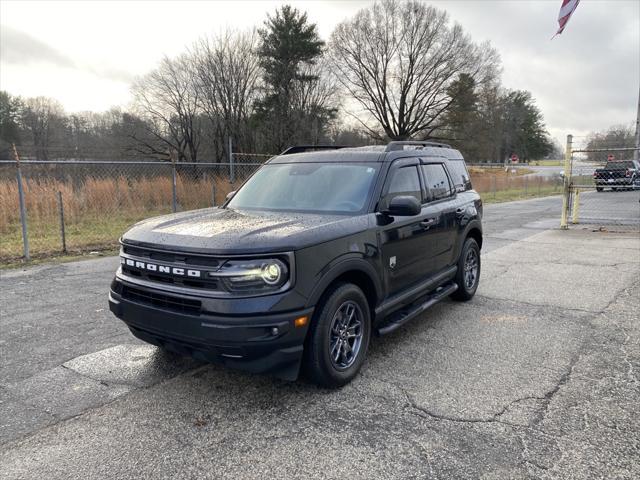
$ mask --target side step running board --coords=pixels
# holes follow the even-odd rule
[[[413,306],[408,307],[408,309],[399,312],[391,316],[390,321],[377,330],[378,335],[383,336],[396,330],[423,312],[427,309],[453,293],[458,289],[458,285],[455,283],[451,283],[436,290],[433,294],[429,295],[423,303]]]

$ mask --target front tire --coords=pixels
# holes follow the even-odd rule
[[[458,290],[451,295],[451,298],[458,301],[468,301],[474,296],[478,287],[481,269],[480,250],[478,244],[474,238],[469,237],[465,241],[458,262],[455,280],[458,286]]]
[[[596,191],[598,192],[602,192],[603,191],[603,187],[596,187]]]
[[[364,362],[371,335],[371,322],[369,306],[364,293],[355,284],[343,283],[336,286],[319,304],[313,319],[305,351],[305,372],[310,381],[324,387],[333,388],[340,387],[348,383],[356,376]]]

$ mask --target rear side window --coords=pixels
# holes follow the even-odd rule
[[[421,190],[417,166],[409,166],[397,169],[393,173],[386,193],[382,201],[381,209],[386,209],[393,198],[397,196],[413,196],[421,203]]]
[[[427,164],[421,166],[425,179],[427,190],[428,200],[436,200],[448,197],[452,195],[452,188],[447,174],[442,164]]]
[[[452,160],[450,159],[448,163],[449,171],[453,183],[455,188],[462,187],[466,190],[471,188],[470,176],[466,167],[465,161],[461,159],[457,160]]]
[[[615,170],[631,169],[635,168],[633,162],[629,161],[616,161],[612,162],[608,162],[605,167],[606,169]]]

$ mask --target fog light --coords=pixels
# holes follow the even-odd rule
[[[279,334],[279,330],[278,327],[272,327],[271,330],[271,335],[273,336],[277,336]]]

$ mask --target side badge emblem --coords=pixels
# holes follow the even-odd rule
[[[390,256],[389,264],[391,269],[395,268],[396,264],[396,256],[392,256],[391,258]]]

